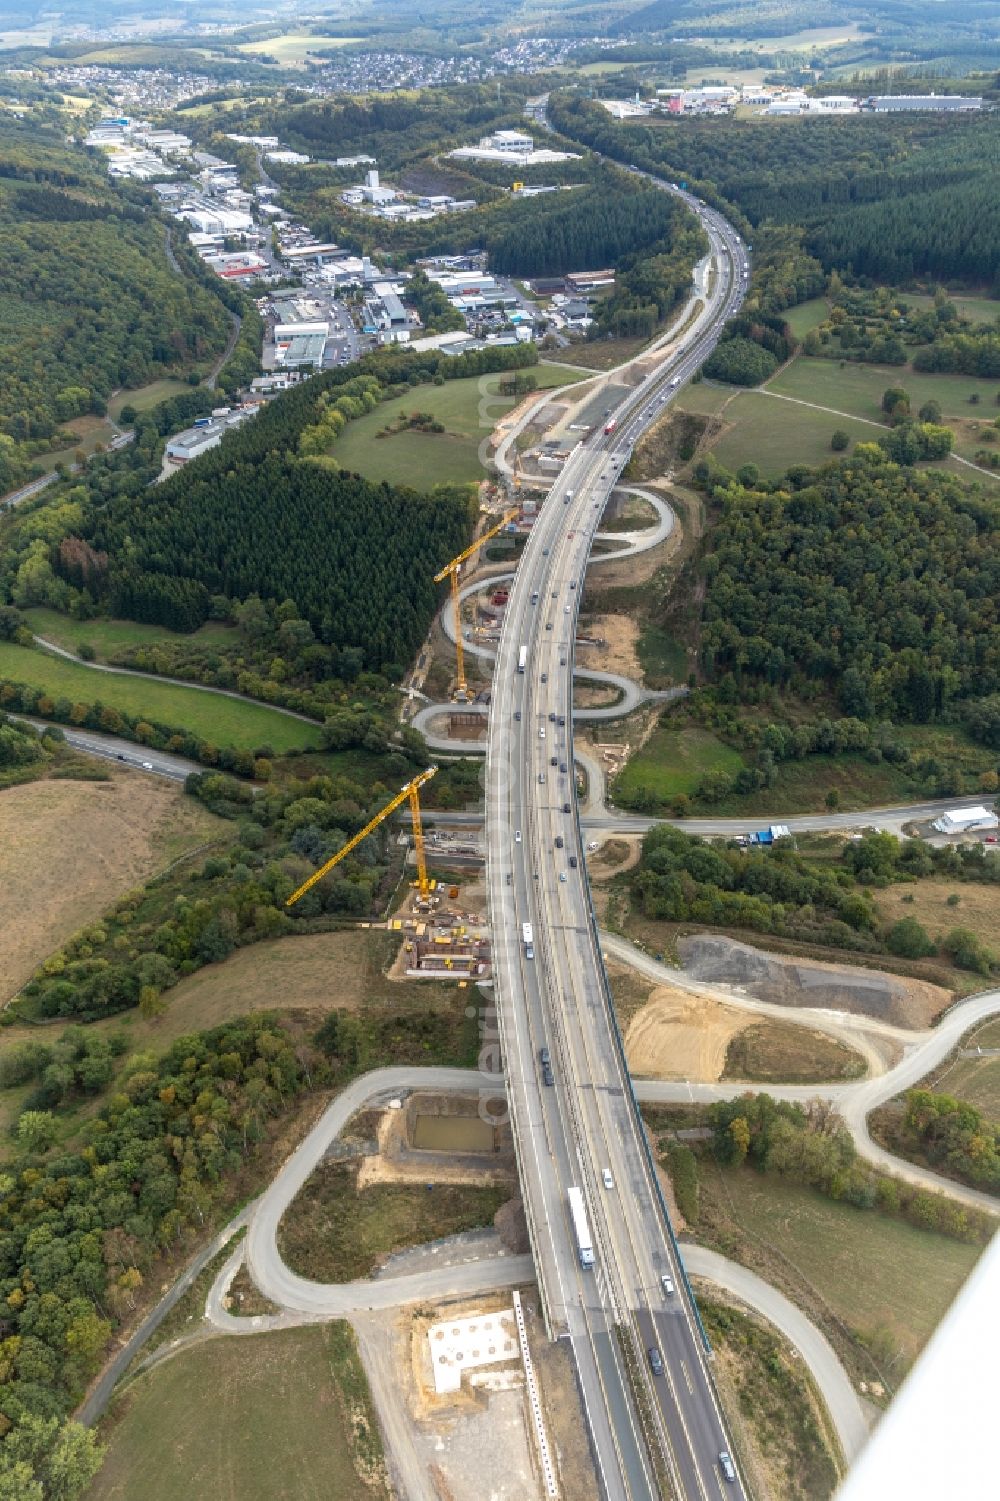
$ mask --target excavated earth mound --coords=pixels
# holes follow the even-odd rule
[[[677,951],[686,974],[702,982],[737,986],[752,996],[780,1005],[842,1011],[868,1015],[899,1026],[924,1030],[951,1001],[951,994],[944,988],[919,980],[870,969],[794,958],[769,953],[717,934],[695,934],[678,938]]]

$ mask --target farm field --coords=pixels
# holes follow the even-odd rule
[[[123,674],[99,673],[83,664],[71,662],[41,650],[0,641],[0,677],[35,685],[56,698],[66,697],[75,702],[103,704],[199,735],[216,745],[250,750],[267,743],[279,754],[295,747],[314,747],[320,744],[320,729],[260,704],[229,698],[215,692]]]
[[[78,654],[81,643],[94,646],[97,661],[106,661],[120,649],[167,640],[184,640],[207,646],[228,646],[239,642],[239,631],[211,621],[190,635],[182,636],[158,625],[104,618],[87,621],[78,621],[58,611],[42,606],[32,606],[23,611],[33,632],[63,648]]]
[[[324,1326],[280,1331],[242,1339],[218,1339],[186,1349],[139,1378],[117,1402],[103,1428],[109,1447],[105,1462],[86,1494],[87,1501],[173,1501],[180,1495],[223,1498],[230,1501],[381,1501],[388,1496],[380,1436],[353,1333],[344,1322]]]
[[[250,55],[263,54],[275,58],[282,66],[293,66],[303,63],[307,54],[322,49],[347,46],[362,40],[362,38],[292,32],[282,36],[237,44],[236,50]]]
[[[428,384],[413,389],[403,396],[380,404],[376,410],[348,424],[329,453],[339,467],[365,475],[367,479],[428,489],[437,484],[478,483],[484,472],[479,457],[479,447],[499,418],[513,407],[514,400],[497,395],[498,376],[490,376],[483,382],[488,390],[485,401],[480,376],[451,381],[439,386]],[[402,413],[426,412],[445,425],[445,433],[428,433],[406,430],[379,438],[378,433]],[[558,388],[586,377],[560,367],[539,366],[531,368],[541,388]]]
[[[227,824],[162,780],[123,771],[113,771],[108,782],[40,781],[0,791],[0,889],[4,894],[4,921],[0,929],[0,1003],[15,995],[37,966],[69,936],[97,918],[122,893],[140,883],[185,850],[227,834]]]
[[[870,1211],[826,1199],[816,1191],[746,1168],[722,1170],[708,1158],[700,1159],[702,1203],[717,1224],[733,1226],[748,1236],[750,1264],[757,1265],[756,1248],[780,1246],[781,1261],[790,1262],[827,1307],[864,1341],[878,1336],[909,1364],[922,1349],[976,1262],[979,1249]]]
[[[836,361],[799,355],[767,384],[767,389],[831,408],[837,411],[878,422],[882,419],[880,404],[883,392],[890,386],[901,386],[907,391],[914,411],[930,398],[939,401],[944,417],[970,415],[969,396],[978,395],[981,409],[995,409],[995,398],[1000,388],[1000,381],[946,373],[917,373],[908,368],[848,363],[842,366]]]
[[[800,464],[816,467],[837,457],[830,447],[831,435],[838,428],[850,434],[851,446],[858,441],[874,441],[880,434],[878,429],[852,417],[839,417],[771,397],[764,391],[747,391],[737,394],[722,413],[722,420],[726,425],[721,437],[712,445],[712,451],[723,466],[733,472],[745,463],[755,463],[765,478],[778,479],[791,465]]]

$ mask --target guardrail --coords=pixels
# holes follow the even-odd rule
[[[632,1109],[638,1125],[641,1143],[654,1193],[695,1319],[703,1346],[707,1354],[712,1355],[712,1348],[683,1259],[663,1193],[625,1052],[624,1042],[615,1011],[613,997],[603,955],[589,877],[574,772],[573,812],[581,858],[581,871],[584,884],[588,919],[593,945],[597,958],[600,987]],[[570,745],[574,744],[572,694],[570,694],[568,723]],[[575,663],[575,629],[568,659],[571,670]],[[576,616],[575,611],[572,618],[575,626]]]

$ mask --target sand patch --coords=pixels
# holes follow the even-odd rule
[[[724,1070],[729,1042],[753,1019],[707,997],[694,995],[670,986],[662,986],[653,991],[647,1003],[635,1015],[626,1030],[625,1049],[630,1071],[636,1076],[709,1082],[719,1081]]]

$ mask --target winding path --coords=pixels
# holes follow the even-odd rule
[[[613,704],[574,709],[574,719],[589,722],[609,721],[627,715],[644,702],[668,703],[686,695],[689,689],[683,685],[664,690],[652,690],[624,675],[595,669],[574,668],[574,678],[616,690],[619,696]],[[607,552],[590,555],[588,568],[629,558],[651,550],[669,537],[677,524],[675,513],[666,501],[647,490],[632,486],[618,486],[618,492],[638,496],[651,505],[657,514],[656,526],[623,533],[597,532],[594,540],[620,545]],[[425,704],[408,722],[423,735],[432,750],[477,754],[485,752],[485,745],[451,736],[434,727],[436,722],[459,709],[464,713],[479,714],[485,722],[489,712],[489,704],[476,701],[460,706],[450,702]],[[459,593],[462,602],[513,578],[515,572],[508,570],[482,576],[463,587]],[[456,637],[456,623],[450,598],[440,612],[440,623],[446,637],[454,645]],[[462,635],[466,654],[492,661],[496,654],[494,648]]]
[[[375,1278],[341,1285],[315,1283],[290,1272],[277,1250],[277,1231],[282,1215],[353,1114],[362,1107],[414,1088],[465,1091],[484,1086],[483,1076],[475,1071],[443,1068],[385,1068],[353,1081],[332,1103],[252,1208],[246,1242],[237,1246],[216,1279],[206,1301],[206,1317],[221,1332],[243,1335],[411,1304],[523,1284],[535,1277],[531,1256],[501,1255],[396,1277]],[[857,1455],[867,1436],[864,1413],[838,1357],[818,1329],[780,1293],[750,1271],[705,1248],[686,1244],[682,1251],[690,1271],[727,1289],[769,1319],[800,1352],[823,1396],[848,1460]],[[234,1275],[245,1259],[256,1286],[283,1310],[280,1314],[234,1318],[223,1305]]]
[[[602,935],[602,947],[616,958],[664,984],[713,994],[725,1003],[831,1032],[871,1056],[870,1046],[861,1047],[860,1040],[865,1034],[889,1036],[910,1046],[899,1063],[863,1080],[802,1085],[765,1085],[743,1081],[700,1082],[635,1079],[635,1091],[640,1100],[647,1103],[712,1102],[731,1099],[749,1091],[800,1103],[823,1098],[835,1105],[852,1136],[859,1156],[884,1172],[917,1188],[944,1194],[968,1206],[1000,1217],[1000,1202],[995,1196],[972,1188],[889,1153],[872,1140],[866,1122],[870,1112],[917,1083],[949,1055],[964,1033],[978,1022],[1000,1013],[1000,990],[985,991],[955,1004],[932,1031],[904,1032],[869,1018],[851,1016],[849,1020],[827,1011],[779,1007],[726,988],[705,986],[640,952],[627,942],[612,935]]]
[[[87,662],[74,653],[38,635],[33,635],[32,639],[37,646],[78,666],[97,672],[171,685],[203,692],[247,703],[260,708],[270,709],[279,714],[317,727],[320,721],[291,709],[243,694],[239,692],[166,675],[94,662]]]

